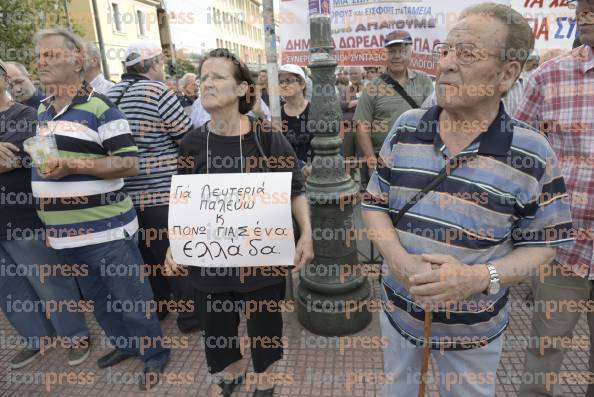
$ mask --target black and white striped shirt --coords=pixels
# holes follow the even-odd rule
[[[139,175],[125,179],[125,186],[133,200],[134,206],[147,207],[165,205],[169,202],[169,197],[171,176],[177,174],[178,154],[179,147],[177,143],[191,128],[191,120],[184,111],[176,95],[168,89],[164,83],[136,74],[124,74],[121,81],[109,91],[108,96],[126,116],[139,151]]]

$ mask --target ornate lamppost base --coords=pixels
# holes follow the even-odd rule
[[[365,277],[356,282],[360,285],[355,289],[342,294],[324,295],[316,292],[305,286],[303,282],[299,285],[296,298],[299,322],[309,331],[317,335],[332,336],[350,335],[362,330],[370,323],[372,316],[367,304],[370,298],[371,290]]]

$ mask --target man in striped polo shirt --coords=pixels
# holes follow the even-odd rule
[[[440,395],[461,397],[494,396],[496,372],[502,349],[502,334],[508,323],[507,303],[509,286],[521,281],[553,258],[556,246],[573,243],[572,225],[564,182],[557,167],[555,155],[544,136],[514,120],[505,111],[500,99],[513,85],[534,45],[531,29],[520,14],[505,5],[486,3],[466,8],[444,43],[435,44],[438,66],[436,86],[438,105],[427,110],[410,110],[397,120],[381,150],[381,162],[370,181],[363,213],[366,226],[380,236],[374,240],[384,258],[384,274],[381,291],[387,309],[381,315],[382,336],[389,342],[384,354],[385,371],[395,382],[385,386],[385,396],[412,396],[418,394],[426,309],[434,314],[429,344],[438,365]],[[407,201],[432,181],[447,164],[451,164],[444,180],[417,201],[398,222],[394,222]]]
[[[178,143],[192,127],[190,119],[184,110],[177,96],[164,83],[164,70],[165,58],[159,46],[151,41],[146,40],[130,44],[124,62],[126,72],[122,76],[122,80],[108,92],[108,96],[126,116],[138,149],[140,174],[125,179],[125,186],[136,209],[140,227],[139,246],[145,264],[151,266],[150,282],[159,307],[157,311],[160,320],[164,319],[167,314],[168,303],[172,292],[178,302],[193,299],[188,277],[173,277],[168,281],[162,273],[162,267],[169,244],[167,233],[168,225],[168,208],[170,192],[171,177],[177,173],[179,148]],[[198,327],[196,316],[191,312],[181,312],[178,316],[178,326],[183,331],[191,331]]]
[[[141,282],[140,276],[143,261],[133,237],[138,227],[135,211],[131,200],[125,192],[123,178],[137,174],[137,150],[125,117],[105,96],[95,93],[84,79],[83,44],[78,37],[63,29],[53,29],[37,32],[35,42],[40,79],[49,97],[39,106],[39,135],[54,135],[59,156],[51,158],[32,172],[32,188],[34,196],[39,199],[38,215],[46,226],[47,240],[66,264],[84,264],[87,270],[86,275],[76,277],[84,297],[91,302],[97,320],[116,349],[97,361],[100,368],[110,366],[130,357],[139,355],[145,363],[145,377],[141,379],[140,389],[150,388],[158,382],[159,376],[168,360],[170,351],[162,346],[162,332],[154,311],[153,295],[148,283]]]

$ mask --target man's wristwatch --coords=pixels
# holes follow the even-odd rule
[[[500,283],[500,279],[495,267],[490,261],[486,265],[489,272],[490,278],[488,287],[486,291],[484,292],[488,295],[492,295],[496,294],[500,291],[501,287]]]

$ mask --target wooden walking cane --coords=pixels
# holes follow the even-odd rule
[[[419,390],[418,397],[424,397],[425,395],[429,363],[430,351],[429,347],[430,347],[429,341],[431,336],[432,312],[430,311],[425,311],[423,333],[424,333],[423,338],[424,343],[423,348],[421,366],[421,382],[419,386]]]
[[[462,163],[467,161],[469,157],[453,157],[448,162],[435,178],[428,183],[423,189],[412,197],[398,212],[393,222],[394,225],[396,226],[405,213],[410,209],[429,192],[433,190],[437,186],[454,170]],[[429,362],[429,355],[430,351],[429,346],[429,340],[431,336],[432,312],[430,311],[425,311],[424,324],[424,334],[423,338],[424,342],[421,365],[421,382],[419,386],[419,392],[418,397],[424,397],[426,387]],[[433,269],[435,264],[431,264]]]

